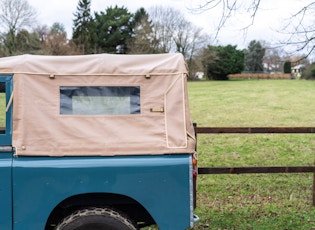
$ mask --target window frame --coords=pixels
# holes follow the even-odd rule
[[[12,119],[13,105],[13,101],[10,102],[10,99],[13,92],[13,75],[4,74],[0,74],[0,82],[4,82],[5,84],[5,106],[7,110],[6,112],[5,119],[5,128],[4,133],[0,133],[0,145],[4,145],[9,146],[7,145],[12,145]],[[10,105],[7,104],[10,103]]]
[[[92,116],[109,116],[132,115],[141,115],[141,89],[140,85],[84,85],[86,86],[78,85],[60,85],[59,88],[59,114],[63,116],[73,115]],[[99,97],[100,101],[102,101],[102,96],[105,100],[106,97],[115,97],[119,98],[129,97],[129,112],[118,112],[114,110],[107,110],[112,112],[106,112],[106,108],[95,113],[88,110],[84,112],[75,112],[73,107],[74,103],[73,97],[86,97],[88,98]],[[93,95],[87,92],[97,92],[97,94]],[[62,91],[66,91],[69,90],[68,95],[66,93],[62,93]],[[119,91],[123,92],[124,94],[119,95]],[[76,94],[74,91],[79,90]],[[127,89],[127,92],[123,91]],[[105,93],[109,93],[108,95]],[[71,99],[67,101],[67,99]],[[102,105],[106,105],[106,103]]]

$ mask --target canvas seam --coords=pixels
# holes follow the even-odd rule
[[[165,92],[164,94],[164,98],[165,116],[165,125],[166,131],[165,129],[166,139],[167,148],[174,149],[183,149],[188,147],[187,138],[186,137],[184,146],[180,146],[172,147],[169,145],[168,131],[167,118],[167,104],[166,97],[168,93],[179,79],[181,79],[182,91],[182,97],[183,115],[184,121],[187,121],[186,120],[185,110],[185,106],[184,99],[185,99],[184,90],[183,85],[184,87],[184,83],[183,79],[184,75],[183,73],[176,78]],[[186,133],[187,132],[186,122],[185,122],[184,122],[184,133]]]
[[[127,74],[122,74],[104,73],[86,73],[82,74],[66,73],[43,73],[25,72],[5,72],[4,70],[3,74],[17,74],[36,75],[44,75],[51,76],[49,75],[58,76],[98,76],[145,76],[149,74],[150,76],[154,75],[158,76],[173,75],[187,74],[183,72],[168,73],[170,72],[156,73],[151,73]]]

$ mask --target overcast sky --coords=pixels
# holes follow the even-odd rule
[[[240,48],[246,48],[251,40],[265,40],[274,44],[283,37],[276,30],[280,30],[284,19],[290,17],[300,6],[304,5],[306,0],[262,0],[260,7],[255,18],[254,25],[249,28],[246,34],[241,29],[250,23],[250,15],[245,12],[236,15],[236,18],[226,25],[220,33],[217,40],[219,45],[228,45],[226,44],[236,45]],[[186,15],[187,19],[192,22],[197,26],[203,28],[206,33],[213,37],[215,34],[215,29],[221,14],[219,6],[214,10],[210,10],[197,14],[193,14],[189,9],[193,7],[198,1],[200,2],[204,0],[128,0],[92,0],[92,13],[96,11],[105,11],[107,7],[118,5],[119,6],[125,6],[132,14],[141,7],[147,9],[155,5],[169,6],[182,11]],[[39,24],[50,26],[55,22],[62,23],[65,27],[69,37],[72,33],[73,14],[76,10],[78,4],[78,0],[56,0],[52,1],[34,0],[28,0],[29,4],[37,10],[38,14]],[[251,0],[245,0],[242,2],[248,2]]]

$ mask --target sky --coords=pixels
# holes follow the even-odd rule
[[[290,18],[291,14],[295,13],[300,6],[305,5],[305,0],[261,0],[260,8],[257,13],[253,25],[248,28],[245,33],[242,29],[251,23],[250,15],[243,10],[239,10],[237,14],[233,16],[233,20],[230,20],[220,32],[216,40],[211,41],[216,45],[236,45],[241,49],[248,47],[249,42],[253,40],[263,40],[274,44],[286,38],[279,32],[284,24],[286,18]],[[105,11],[108,7],[117,5],[126,7],[131,13],[135,13],[141,6],[147,9],[154,6],[161,6],[172,7],[180,11],[186,16],[187,20],[192,22],[196,26],[201,28],[214,39],[216,30],[221,14],[220,6],[213,9],[198,13],[194,13],[190,10],[204,0],[125,0],[91,0],[91,6],[92,12],[96,12]],[[34,7],[38,14],[38,20],[40,25],[44,25],[51,26],[54,22],[58,22],[64,25],[69,37],[72,33],[72,25],[75,13],[79,0],[56,0],[47,2],[42,0],[28,0],[29,4]],[[239,2],[248,3],[250,0],[240,0]]]

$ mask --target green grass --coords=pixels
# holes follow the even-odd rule
[[[237,81],[193,82],[189,83],[190,108],[193,119],[200,126],[276,126],[315,125],[315,116],[310,114],[315,112],[315,108],[312,104],[315,97],[314,93],[315,81],[309,81],[271,80],[252,80],[250,81]]]
[[[309,173],[299,174],[252,174],[230,175],[198,175],[197,209],[195,211],[202,220],[193,229],[315,229],[315,209],[312,205],[312,192],[313,174]],[[300,126],[315,127],[315,81],[275,80],[249,80],[251,81],[189,82],[189,96],[192,119],[200,126],[220,127],[224,126],[273,126]],[[265,166],[278,165],[285,166],[314,165],[315,141],[315,134],[258,134],[254,135],[242,134],[212,134],[204,135],[198,134],[198,144],[199,166]]]
[[[0,127],[5,127],[5,114],[6,112],[5,113],[6,108],[5,101],[5,95],[4,93],[0,93]]]

